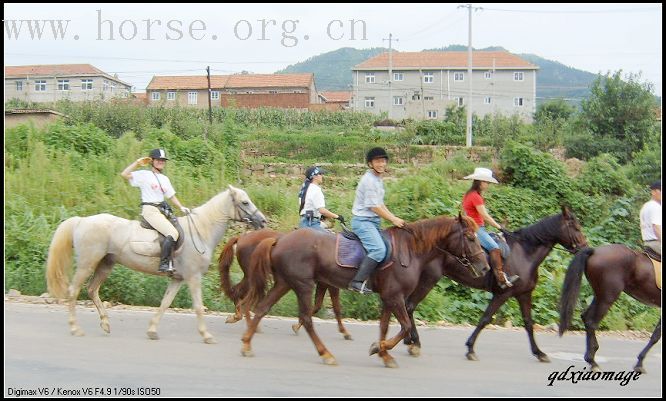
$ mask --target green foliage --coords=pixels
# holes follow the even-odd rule
[[[538,106],[534,117],[536,123],[541,123],[546,119],[552,121],[567,121],[575,112],[575,108],[568,103],[563,99],[555,99],[543,103]]]
[[[464,126],[458,126],[453,122],[448,121],[424,120],[416,123],[413,128],[415,134],[414,135],[413,143],[421,145],[465,145],[465,135]]]
[[[635,153],[634,153],[632,161],[628,167],[627,176],[633,182],[638,183],[644,186],[648,186],[652,183],[661,179],[661,151],[660,147],[648,148],[647,147],[640,151]]]
[[[652,84],[640,82],[641,76],[630,74],[622,78],[622,70],[612,74],[608,73],[604,76],[599,76],[592,84],[590,98],[582,102],[582,115],[585,123],[591,134],[596,139],[606,139],[612,147],[601,151],[614,154],[623,163],[631,159],[632,153],[643,148],[648,138],[652,136],[657,128],[656,122],[655,103]],[[614,146],[621,143],[621,147]]]
[[[615,157],[609,154],[602,154],[591,159],[584,167],[577,179],[576,185],[581,192],[593,195],[600,195],[604,194],[611,195],[624,195],[631,190],[632,186],[620,166]]]
[[[92,124],[79,124],[72,126],[68,126],[61,123],[50,125],[44,136],[44,142],[50,146],[58,149],[65,150],[71,149],[82,154],[91,154],[100,155],[107,152],[113,142],[105,132]]]

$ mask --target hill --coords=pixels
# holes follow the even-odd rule
[[[384,48],[356,49],[347,47],[312,57],[303,62],[298,63],[276,72],[281,73],[314,72],[317,90],[349,90],[352,83],[351,68],[369,58],[388,50]],[[516,54],[541,68],[537,74],[537,93],[538,103],[555,98],[564,98],[575,104],[579,104],[581,99],[589,96],[589,86],[595,78],[596,74],[576,69],[555,61],[546,59],[533,54]],[[423,51],[464,51],[468,48],[463,45],[451,45],[444,48],[427,49]],[[490,51],[507,50],[501,47],[497,46],[474,50]]]

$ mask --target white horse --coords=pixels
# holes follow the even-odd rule
[[[157,232],[140,227],[140,223],[108,214],[99,214],[87,217],[71,217],[60,224],[55,233],[49,249],[46,274],[49,293],[55,297],[69,299],[69,322],[71,334],[79,337],[85,334],[76,322],[75,307],[80,288],[88,277],[93,273],[87,292],[97,308],[101,321],[100,325],[105,332],[110,333],[110,327],[107,313],[99,297],[99,288],[108,277],[116,262],[143,273],[162,275],[158,270],[160,251]],[[191,217],[182,217],[178,219],[184,231],[183,246],[174,253],[173,264],[177,274],[172,277],[157,313],[151,320],[147,334],[150,339],[158,339],[157,326],[163,314],[170,305],[184,281],[188,283],[198,323],[198,330],[206,343],[216,343],[215,339],[207,330],[203,318],[203,307],[201,285],[202,276],[208,270],[214,250],[225,234],[228,220],[243,221],[252,224],[256,229],[265,226],[266,219],[253,203],[245,191],[229,185],[228,189],[218,194],[202,206],[192,209]],[[77,267],[72,282],[68,285],[72,261],[73,248],[75,252]]]

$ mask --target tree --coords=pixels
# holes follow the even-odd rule
[[[614,153],[623,164],[632,159],[632,153],[643,149],[645,143],[653,137],[657,124],[655,110],[655,99],[653,95],[653,84],[640,82],[641,75],[629,74],[622,79],[620,70],[611,75],[599,76],[592,84],[590,98],[582,102],[582,116],[584,125],[593,138],[601,143],[609,143],[610,149],[599,149],[600,152]]]
[[[535,114],[535,122],[542,122],[545,118],[554,121],[560,120],[564,121],[568,120],[575,112],[575,108],[568,103],[563,99],[558,99],[552,100],[539,105]]]

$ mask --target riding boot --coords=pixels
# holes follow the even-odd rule
[[[373,292],[367,285],[367,280],[379,263],[367,256],[366,256],[359,265],[358,270],[355,276],[349,284],[348,289],[354,291],[358,292],[362,294],[368,294]]]
[[[168,235],[162,245],[160,265],[158,271],[166,273],[173,273],[175,270],[172,263],[172,254],[173,248],[175,241],[172,236]]]
[[[503,265],[502,261],[501,252],[499,249],[494,249],[489,251],[490,259],[490,263],[493,268],[497,281],[501,289],[504,289],[508,287],[512,287],[514,282],[519,279],[519,275],[514,275],[510,277],[507,277],[503,270]]]

